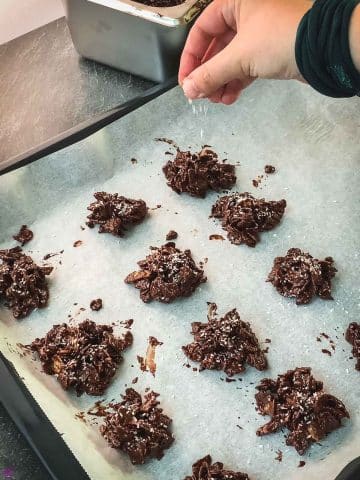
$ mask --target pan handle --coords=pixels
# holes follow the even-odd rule
[[[347,465],[336,478],[335,480],[360,480],[360,457],[357,457],[357,458]]]

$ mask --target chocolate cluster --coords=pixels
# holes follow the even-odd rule
[[[129,330],[122,338],[114,336],[112,327],[107,325],[97,325],[94,321],[86,320],[76,326],[66,324],[54,325],[45,337],[36,339],[29,345],[30,349],[38,354],[44,372],[50,375],[55,375],[62,387],[66,390],[73,388],[79,396],[85,393],[92,395],[102,395],[110,383],[116,372],[118,366],[122,360],[122,352],[133,343],[133,337]]]
[[[322,382],[315,380],[311,373],[311,369],[302,367],[287,371],[285,374],[279,375],[276,380],[266,378],[261,381],[260,385],[256,387],[258,391],[255,396],[257,408],[260,414],[271,416],[271,420],[257,430],[257,435],[261,436],[273,433],[282,428],[287,428],[290,432],[286,438],[286,444],[295,448],[302,456],[312,443],[318,442],[331,432],[339,428],[343,418],[349,418],[349,415],[343,403],[335,397],[324,392]]]
[[[201,283],[206,281],[203,270],[197,266],[192,257],[190,250],[181,251],[175,247],[174,243],[170,242],[160,247],[151,247],[151,254],[146,257],[146,259],[138,262],[140,270],[131,273],[126,277],[125,282],[133,285],[140,290],[140,298],[145,302],[149,302],[154,299],[168,304],[177,298],[190,296]]]
[[[187,477],[183,480],[249,480],[248,475],[244,473],[227,470],[224,469],[223,463],[219,462],[212,463],[212,459],[210,455],[208,455],[194,463],[192,467],[192,475]]]
[[[207,369],[223,370],[229,376],[244,372],[246,368],[246,364],[250,365],[261,371],[267,369],[267,360],[256,336],[252,330],[249,324],[241,320],[240,316],[236,309],[231,310],[222,317],[217,317],[217,305],[213,303],[209,305],[208,322],[204,323],[196,322],[192,323],[192,333],[195,341],[182,348],[185,354],[192,360],[200,363],[200,371]]]
[[[180,193],[186,192],[193,196],[204,198],[208,190],[219,191],[223,189],[229,189],[236,183],[235,166],[230,164],[219,161],[218,156],[215,152],[207,148],[203,148],[199,153],[192,153],[189,151],[181,151],[178,149],[174,160],[170,160],[164,165],[163,170],[168,184],[175,192]]]
[[[47,305],[49,297],[49,292],[46,278],[52,271],[54,267],[46,266],[39,266],[33,261],[31,257],[23,253],[21,247],[16,247],[8,250],[0,250],[0,299],[5,300],[5,305],[11,309],[15,318],[23,318],[27,316],[36,308],[43,308]]]
[[[174,438],[170,430],[172,420],[166,415],[162,411],[159,407],[158,394],[152,391],[146,394],[143,400],[140,394],[132,388],[128,388],[121,402],[110,405],[111,409],[105,414],[104,423],[100,428],[100,432],[112,447],[127,453],[130,459],[133,464],[143,464],[149,458],[155,458],[159,460],[163,457],[164,451],[172,445]]]
[[[307,304],[316,295],[325,300],[332,299],[331,290],[331,281],[337,271],[333,265],[334,261],[331,257],[327,257],[323,260],[319,260],[312,257],[309,253],[305,253],[297,248],[291,248],[284,257],[279,257],[275,258],[273,267],[268,277],[267,281],[271,282],[278,292],[283,296],[296,298],[296,305]]]
[[[259,233],[271,230],[279,224],[284,214],[287,202],[283,199],[279,201],[266,201],[263,199],[257,199],[248,193],[244,193],[236,193],[220,197],[212,207],[211,216],[220,219],[223,229],[227,232],[227,236],[231,243],[238,245],[245,244],[251,247],[255,247],[260,240]]]
[[[99,225],[99,233],[111,233],[112,235],[122,237],[129,226],[140,223],[146,217],[148,209],[144,201],[131,199],[121,196],[116,193],[112,194],[104,192],[96,192],[94,195],[96,201],[89,205],[88,210],[92,212],[87,218],[86,225],[93,229],[95,225]]]

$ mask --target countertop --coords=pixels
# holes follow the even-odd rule
[[[153,83],[86,59],[80,58],[73,46],[65,18],[61,18],[0,46],[0,162],[21,154],[84,121],[91,119],[95,114],[104,112],[134,97],[154,85]]]
[[[64,18],[61,18],[0,46],[0,162],[23,153],[101,112],[105,111],[134,97],[154,85],[153,83],[79,57],[75,50]],[[0,480],[46,480],[50,478],[0,403]]]

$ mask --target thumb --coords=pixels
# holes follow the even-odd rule
[[[205,98],[210,96],[222,87],[231,81],[236,79],[243,80],[245,76],[240,65],[239,56],[236,44],[234,40],[221,51],[193,71],[183,81],[182,86],[185,96],[190,99],[196,99]]]

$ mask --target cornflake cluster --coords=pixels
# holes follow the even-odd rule
[[[96,192],[94,195],[96,201],[90,204],[88,209],[92,213],[87,217],[88,221],[86,223],[88,227],[93,228],[99,224],[99,233],[110,233],[116,236],[122,237],[129,226],[142,222],[147,214],[148,209],[144,200],[133,200],[117,194],[112,194],[104,192]]]
[[[279,257],[275,258],[273,267],[268,277],[268,279],[282,296],[289,297],[296,297],[296,305],[307,304],[316,295],[323,299],[328,300],[333,298],[331,294],[331,280],[337,271],[333,265],[334,261],[331,257],[327,257],[323,260],[319,260],[312,257],[309,253],[305,253],[297,248],[293,248],[287,251],[286,257]]]
[[[220,318],[217,317],[217,307],[215,303],[209,304],[208,323],[204,323],[196,322],[192,323],[192,335],[194,335],[194,342],[186,346],[182,347],[185,354],[192,360],[200,363],[200,371],[207,369],[223,370],[227,375],[232,376],[244,372],[247,364],[252,366],[259,370],[265,370],[267,367],[267,361],[264,353],[256,337],[249,324],[241,320],[236,308],[230,311]]]
[[[163,413],[161,408],[159,408],[158,394],[152,391],[145,395],[143,400],[140,394],[131,388],[128,388],[123,396],[123,400],[119,403],[114,404],[110,404],[111,410],[107,412],[104,419],[104,423],[100,428],[100,432],[113,448],[119,449],[128,454],[130,459],[133,464],[143,464],[149,458],[155,458],[159,460],[163,457],[164,451],[172,445],[174,438],[170,431],[171,419]]]
[[[278,376],[276,380],[268,379],[263,379],[257,388],[258,392],[255,396],[258,410],[261,415],[268,415],[272,417],[270,421],[257,430],[257,436],[263,436],[274,432],[284,427],[290,431],[286,438],[286,444],[295,448],[299,454],[303,455],[310,445],[321,440],[329,433],[339,428],[343,418],[349,418],[349,415],[343,403],[335,397],[324,392],[322,382],[315,380],[311,373],[311,368],[303,368],[288,371],[284,374]]]
[[[273,229],[279,224],[284,214],[287,202],[283,199],[279,201],[266,201],[263,199],[257,199],[248,193],[236,193],[224,196],[219,198],[212,208],[211,216],[221,220],[222,226],[227,233],[228,238],[231,243],[238,245],[245,244],[254,248],[259,241],[259,233]]]
[[[33,351],[37,353],[42,364],[44,372],[50,375],[55,375],[62,387],[66,390],[74,388],[78,396],[82,395],[84,392],[90,395],[102,395],[110,383],[122,358],[122,352],[133,343],[133,337],[129,331],[121,338],[114,336],[112,327],[105,325],[97,325],[94,321],[86,320],[77,326],[71,326],[67,324],[54,325],[44,338],[37,338],[28,346]]]
[[[133,285],[140,290],[140,298],[145,302],[149,302],[154,299],[168,304],[177,298],[190,296],[201,283],[206,281],[203,270],[197,266],[192,257],[190,250],[181,251],[175,247],[174,243],[170,242],[160,247],[151,247],[152,253],[138,263],[140,270],[129,274],[124,281]]]
[[[248,475],[244,473],[227,470],[224,469],[223,463],[220,462],[212,463],[212,459],[210,455],[208,455],[203,458],[197,461],[192,467],[192,475],[187,477],[183,480],[249,480]]]
[[[39,266],[33,261],[31,257],[23,253],[21,247],[16,247],[8,250],[0,250],[0,299],[4,299],[7,306],[12,310],[13,315],[16,319],[27,317],[35,308],[43,308],[47,305],[49,297],[49,292],[46,278],[52,271],[54,267],[48,266]]]
[[[207,148],[203,148],[199,153],[192,153],[189,151],[180,151],[178,148],[175,160],[169,160],[163,168],[167,183],[175,192],[180,193],[186,192],[193,196],[204,198],[208,190],[213,190],[217,191],[230,188],[236,183],[235,166],[230,164],[219,162],[217,153]]]

